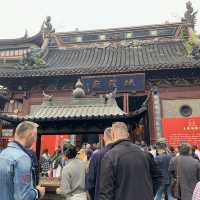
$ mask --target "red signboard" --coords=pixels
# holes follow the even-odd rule
[[[186,141],[191,144],[196,145],[200,148],[200,117],[195,117],[193,118],[163,118],[162,120],[162,124],[164,136],[167,140],[169,144],[173,146],[177,146],[181,141]]]

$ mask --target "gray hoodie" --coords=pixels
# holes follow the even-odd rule
[[[68,160],[67,164],[63,169],[62,171],[61,184],[60,188],[61,190],[60,194],[65,195],[66,197],[85,192],[85,180],[87,164],[85,162],[75,158],[76,159],[72,159]]]

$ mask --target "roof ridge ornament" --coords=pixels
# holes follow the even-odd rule
[[[72,94],[74,98],[80,98],[85,97],[85,92],[83,88],[83,84],[79,78],[75,85],[75,89],[74,89]]]
[[[44,92],[44,90],[43,90],[42,94],[43,96],[43,100],[42,98],[43,102],[42,104],[45,105],[52,105],[53,95],[49,95]]]
[[[115,97],[117,92],[117,88],[115,87],[113,91],[109,93],[103,95],[105,105],[110,99],[111,99]]]
[[[19,69],[24,69],[22,70],[28,69],[26,70],[31,69],[37,69],[42,67],[46,67],[46,63],[43,58],[43,54],[40,48],[30,48],[26,53],[25,55],[24,53],[22,60],[17,64],[16,68]]]
[[[79,78],[75,85],[75,88],[83,88],[83,84]]]
[[[26,28],[25,31],[23,38],[26,39],[28,38],[28,30]]]
[[[41,29],[42,34],[43,32],[43,37],[46,38],[50,38],[51,34],[55,32],[55,30],[52,25],[51,22],[51,16],[47,16],[43,23]]]
[[[188,1],[186,4],[186,9],[187,9],[185,13],[184,12],[184,16],[181,20],[181,21],[187,23],[188,25],[189,23],[192,28],[194,30],[197,19],[196,16],[198,12],[199,11],[195,11],[194,13],[194,9],[193,9],[191,1]]]
[[[199,60],[200,58],[200,40],[191,27],[189,27],[188,30],[189,36],[188,40],[185,41],[184,44],[186,51],[187,49],[188,56],[190,56],[194,58],[195,60]]]
[[[177,42],[182,41],[184,40],[179,38],[174,39],[174,38],[171,39],[167,38],[163,38],[155,37],[154,39],[140,40],[134,39],[126,41],[128,40],[125,40],[108,42],[94,43],[83,45],[84,44],[78,45],[74,45],[69,48],[72,49],[78,49],[95,48],[102,49],[109,48],[118,49],[116,48],[125,47],[136,48],[138,47],[147,45],[164,43],[171,42]],[[58,49],[66,50],[66,47],[61,47]]]
[[[48,51],[48,47],[50,39],[51,39],[52,33],[56,32],[55,31],[55,30],[52,25],[51,22],[51,17],[49,16],[47,16],[43,23],[41,28],[41,32],[43,35],[43,43],[41,47],[41,55],[43,56],[47,55]]]

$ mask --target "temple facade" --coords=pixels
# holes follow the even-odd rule
[[[16,39],[0,40],[0,78],[1,92],[0,96],[1,106],[1,138],[13,137],[13,124],[21,120],[28,119],[52,126],[54,130],[43,130],[46,134],[50,133],[77,134],[81,133],[81,126],[77,129],[65,127],[65,120],[74,119],[96,119],[92,112],[90,118],[82,115],[82,111],[73,119],[73,108],[67,116],[68,108],[59,110],[63,105],[68,106],[72,105],[76,107],[87,104],[98,106],[102,100],[106,105],[109,95],[114,94],[115,104],[119,113],[109,113],[108,119],[119,120],[128,119],[130,131],[134,140],[144,140],[149,144],[164,136],[174,146],[181,140],[187,139],[191,142],[199,144],[200,112],[200,42],[194,31],[196,12],[190,12],[190,6],[188,3],[186,12],[181,22],[146,26],[86,31],[78,31],[59,33],[53,27],[50,16],[46,18],[39,33],[31,37],[26,36]],[[76,82],[80,78],[85,94],[81,101],[71,101]],[[44,97],[51,99],[55,103],[48,106],[52,107],[44,109]],[[105,124],[106,118],[101,109],[95,109],[95,113],[103,119]],[[92,131],[85,125],[89,134],[101,132],[96,125]],[[63,125],[58,123],[63,120]],[[74,123],[75,128],[78,121]],[[73,102],[79,103],[76,106]],[[63,129],[59,130],[60,125]],[[109,106],[105,109],[109,110]]]

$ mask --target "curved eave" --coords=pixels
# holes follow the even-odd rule
[[[87,116],[81,117],[83,116],[71,117],[53,117],[47,118],[49,117],[40,118],[36,118],[26,117],[6,115],[1,114],[0,117],[1,120],[3,120],[7,121],[11,123],[18,123],[25,120],[28,120],[36,122],[44,122],[61,121],[78,121],[101,120],[109,120],[107,119],[114,120],[126,120],[131,119],[139,115],[144,113],[147,110],[146,107],[143,107],[138,110],[134,112],[129,114],[115,115],[109,115]]]
[[[19,45],[30,43],[33,43],[39,46],[41,46],[43,41],[43,37],[41,31],[40,32],[36,34],[33,36],[26,38],[23,37],[14,39],[0,39],[0,46],[4,46]]]
[[[102,75],[106,74],[125,73],[132,73],[139,72],[154,71],[180,69],[185,69],[198,68],[200,67],[200,63],[180,63],[178,64],[163,64],[153,65],[135,66],[110,68],[110,67],[89,68],[75,68],[69,69],[71,68],[50,69],[46,69],[40,70],[41,69],[33,70],[24,70],[22,71],[18,70],[12,71],[0,72],[0,77],[3,78],[11,78],[32,77],[38,77],[59,76],[67,76],[94,75]]]
[[[128,116],[129,115],[123,114],[125,115],[105,115],[99,116],[101,115],[95,116],[87,116],[67,117],[37,117],[39,118],[31,117],[23,117],[17,116],[19,117],[14,116],[4,115],[0,115],[0,119],[13,123],[17,123],[22,121],[27,120],[38,122],[43,122],[60,121],[72,121],[77,120],[75,121],[84,120],[90,120],[107,119],[115,119],[124,118]]]

